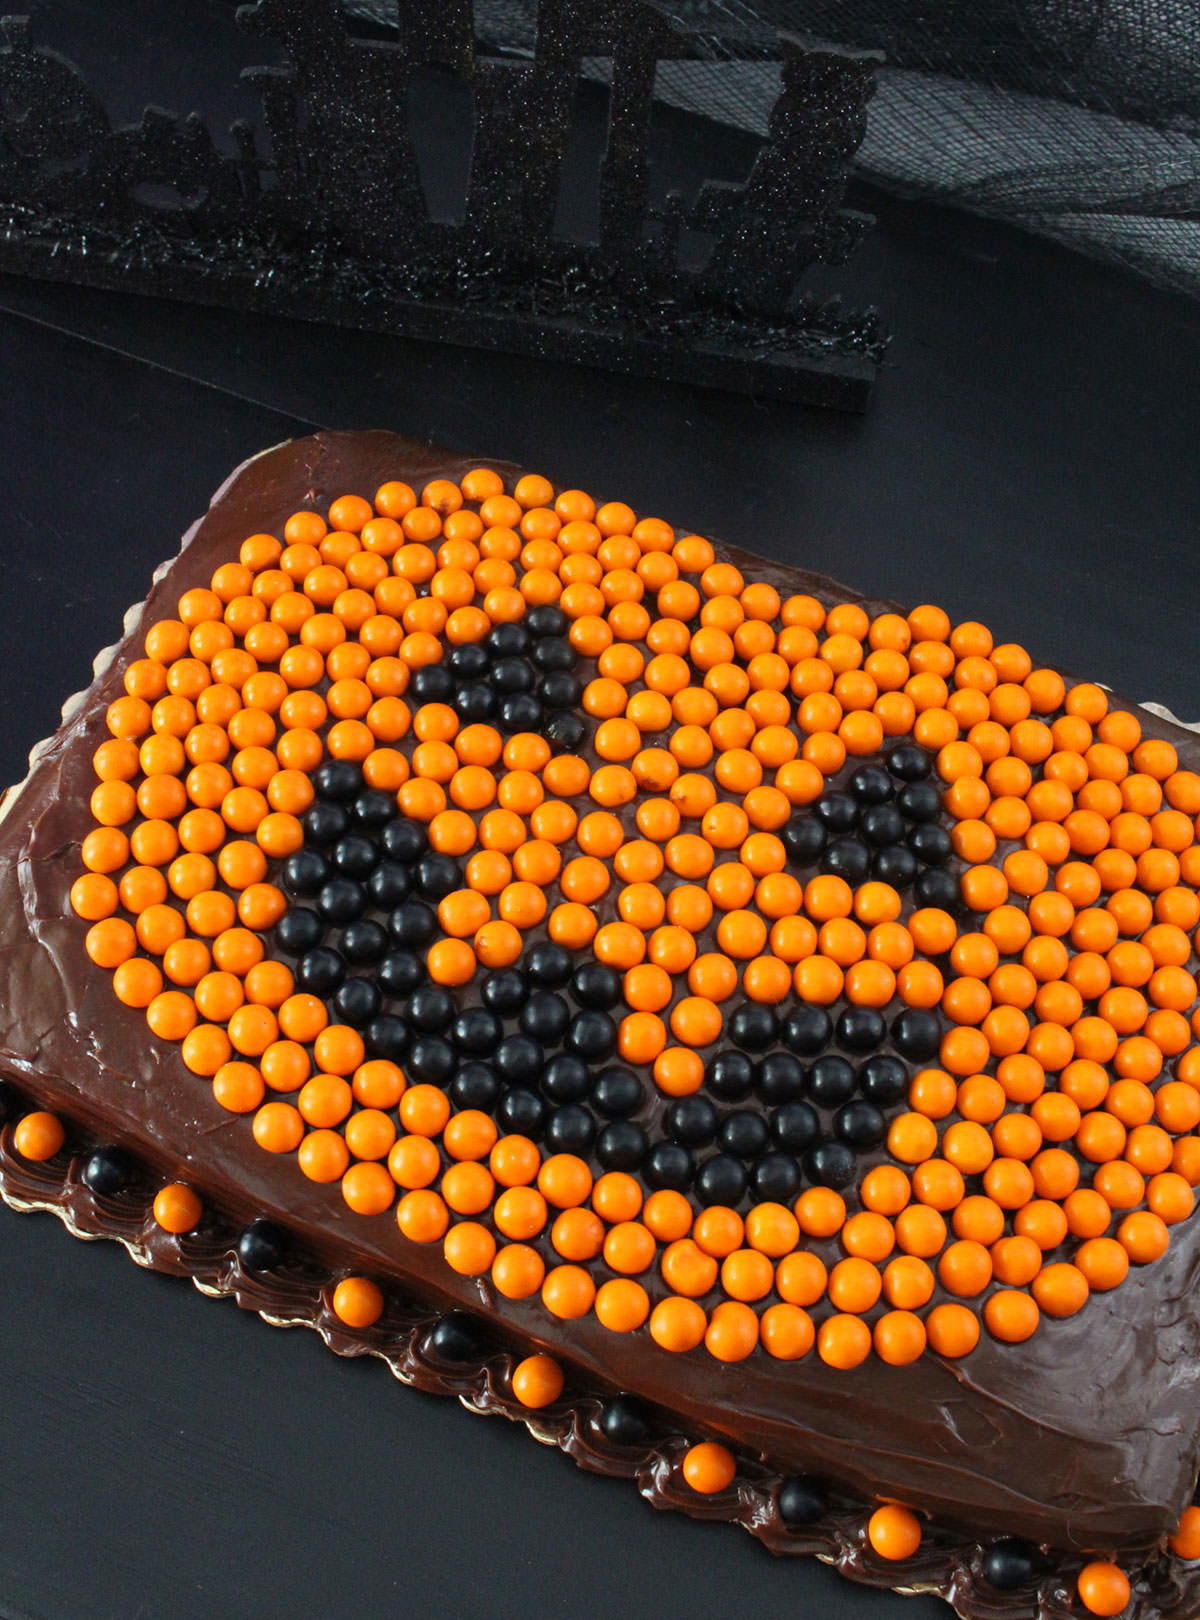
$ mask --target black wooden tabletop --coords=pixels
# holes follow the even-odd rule
[[[228,471],[249,454],[314,426],[385,427],[501,458],[902,602],[933,600],[1072,670],[1200,720],[1200,574],[1194,560],[1200,516],[1200,308],[1016,232],[930,208],[859,196],[879,213],[879,227],[841,280],[852,298],[880,303],[897,335],[869,415],[859,419],[367,335],[0,278],[0,781],[20,778],[29,746],[56,728],[60,701],[89,682],[91,655],[119,635],[122,615]],[[387,1615],[482,1620],[511,1615],[585,1620],[643,1609],[668,1620],[798,1612],[868,1620],[938,1620],[941,1604],[864,1592],[811,1562],[776,1561],[738,1531],[651,1512],[630,1484],[591,1478],[514,1427],[397,1386],[380,1364],[337,1360],[310,1334],[283,1334],[178,1282],[139,1272],[115,1246],[74,1242],[51,1217],[0,1213],[0,1616],[60,1620],[337,1620]],[[112,66],[126,59],[96,20],[110,10],[63,3],[40,8]],[[700,173],[724,136],[681,119],[668,130],[678,171]],[[224,26],[229,8],[197,3],[197,26]]]

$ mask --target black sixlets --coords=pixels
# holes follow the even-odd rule
[[[490,662],[489,655],[483,646],[477,643],[466,643],[453,648],[445,661],[445,665],[453,676],[460,682],[478,680],[487,673]]]
[[[706,1206],[718,1205],[734,1207],[745,1197],[748,1184],[746,1170],[738,1159],[726,1153],[718,1153],[704,1161],[695,1175],[695,1192],[699,1201]]]
[[[316,897],[316,910],[326,923],[342,926],[360,917],[366,909],[367,895],[364,886],[353,879],[345,877],[334,877],[322,886]]]
[[[491,1067],[484,1062],[469,1062],[461,1064],[450,1086],[450,1098],[457,1108],[490,1112],[501,1094],[500,1083]]]
[[[874,1008],[852,1006],[844,1009],[838,1017],[836,1028],[837,1042],[850,1052],[865,1054],[873,1051],[881,1045],[886,1038],[887,1028],[883,1015]]]
[[[504,1038],[496,1048],[494,1061],[497,1072],[505,1083],[529,1088],[540,1081],[545,1061],[545,1054],[541,1044],[525,1034],[513,1034]]]
[[[516,622],[502,624],[494,627],[485,638],[484,645],[492,658],[499,659],[521,656],[529,650],[531,640],[529,631],[521,624]]]
[[[524,618],[524,626],[530,636],[535,638],[562,637],[566,635],[570,626],[570,620],[564,611],[553,604],[540,604],[529,611]]]
[[[447,1030],[454,1019],[457,1009],[453,996],[444,988],[433,985],[423,985],[415,991],[408,1001],[405,1011],[407,1019],[416,1032],[438,1034]]]
[[[502,699],[498,713],[500,730],[511,733],[540,731],[543,723],[544,713],[541,703],[530,694],[517,694]]]
[[[821,1126],[819,1116],[813,1107],[803,1102],[792,1102],[786,1104],[775,1112],[771,1122],[771,1134],[779,1147],[791,1153],[803,1153],[819,1140]]]
[[[399,1063],[406,1059],[412,1044],[412,1037],[407,1025],[397,1016],[384,1014],[372,1020],[363,1033],[367,1053],[373,1058],[380,1058]]]
[[[891,1032],[896,1048],[904,1057],[917,1062],[926,1062],[938,1054],[941,1041],[941,1026],[938,1018],[933,1012],[915,1008],[906,1008],[893,1021]]]
[[[307,908],[298,907],[290,909],[281,917],[274,930],[274,941],[278,949],[286,955],[301,955],[316,947],[324,936],[324,925],[316,912]]]
[[[838,839],[826,849],[819,863],[821,873],[840,876],[853,888],[866,881],[870,871],[871,858],[869,849],[858,839],[846,837]]]
[[[817,801],[815,808],[817,815],[831,834],[848,834],[857,827],[859,819],[859,807],[855,799],[850,794],[839,792],[828,792]]]
[[[954,913],[961,911],[959,882],[951,873],[942,868],[931,867],[920,873],[914,885],[914,896],[920,906],[940,908]]]
[[[880,805],[891,799],[895,791],[894,784],[885,770],[874,766],[865,766],[856,771],[848,784],[851,795],[862,805]]]
[[[570,713],[555,713],[545,726],[545,734],[553,749],[560,752],[575,752],[582,746],[587,736],[587,726],[577,715]]]
[[[780,1517],[787,1528],[798,1529],[814,1524],[822,1518],[828,1509],[828,1497],[821,1483],[810,1476],[801,1475],[786,1479],[781,1486],[777,1500]]]
[[[811,1149],[805,1157],[804,1168],[809,1179],[815,1184],[837,1189],[847,1186],[854,1178],[856,1170],[856,1158],[851,1148],[841,1142],[825,1142]]]
[[[748,1111],[734,1111],[725,1117],[718,1134],[718,1142],[724,1152],[744,1160],[754,1159],[766,1149],[769,1139],[768,1125],[762,1115]]]
[[[626,1395],[618,1395],[605,1402],[598,1419],[599,1427],[606,1438],[615,1445],[629,1447],[640,1445],[644,1442],[649,1432],[649,1422],[645,1409],[636,1398]]]
[[[334,996],[334,1008],[338,1017],[346,1024],[359,1028],[368,1023],[379,1013],[382,1003],[382,996],[379,988],[373,980],[363,977],[356,977],[345,980]]]
[[[576,1104],[569,1104],[552,1111],[545,1129],[545,1143],[551,1151],[586,1156],[590,1150],[597,1133],[596,1121],[586,1108]]]
[[[420,1036],[413,1040],[405,1066],[408,1077],[425,1083],[441,1086],[447,1084],[454,1073],[458,1062],[457,1055],[448,1041],[436,1036]]]
[[[710,1100],[698,1094],[677,1100],[667,1109],[665,1121],[667,1131],[672,1139],[688,1147],[704,1146],[713,1141],[718,1131],[720,1120],[717,1110]]]
[[[408,952],[392,951],[383,958],[378,971],[378,980],[385,993],[392,998],[403,998],[409,996],[424,980],[424,966],[418,957]]]
[[[330,996],[339,988],[346,976],[346,964],[341,955],[333,948],[320,946],[304,954],[297,965],[296,980],[301,989],[320,997]]]
[[[85,1163],[81,1174],[84,1183],[93,1193],[107,1197],[116,1196],[128,1186],[135,1173],[133,1161],[125,1151],[115,1146],[106,1146],[98,1149],[91,1154]]]
[[[887,1124],[883,1114],[875,1104],[860,1098],[846,1104],[838,1110],[834,1120],[834,1128],[839,1140],[854,1148],[866,1149],[878,1145],[886,1134]]]
[[[593,1105],[598,1113],[609,1119],[623,1119],[634,1113],[645,1099],[641,1081],[628,1069],[615,1067],[604,1070],[595,1080],[592,1095]]]
[[[769,1201],[787,1204],[793,1202],[801,1190],[803,1177],[797,1161],[784,1153],[768,1152],[761,1157],[751,1169],[750,1176],[752,1195],[756,1201]]]
[[[777,1107],[799,1098],[803,1095],[805,1079],[803,1067],[797,1058],[788,1052],[775,1051],[760,1060],[755,1070],[755,1084],[764,1103],[770,1107]]]
[[[417,863],[414,874],[416,888],[423,897],[435,903],[462,886],[462,875],[457,864],[450,856],[430,852],[422,856]]]
[[[953,849],[951,835],[940,825],[928,822],[919,824],[912,829],[907,838],[908,847],[921,863],[927,866],[940,866],[950,859]]]
[[[503,1027],[500,1019],[486,1009],[477,1007],[465,1009],[458,1014],[450,1027],[449,1039],[459,1052],[472,1057],[484,1058],[496,1049],[502,1037]]]
[[[595,1010],[578,1013],[572,1019],[568,1028],[565,1040],[566,1047],[589,1063],[603,1062],[617,1050],[617,1027],[612,1017],[601,1011]]]
[[[524,968],[533,984],[543,989],[558,989],[570,980],[575,963],[572,953],[563,946],[546,940],[535,945],[524,956]]]
[[[933,768],[933,760],[926,750],[915,744],[906,744],[898,747],[891,752],[887,759],[887,769],[893,777],[905,782],[919,781],[929,776]]]
[[[329,759],[323,762],[314,772],[312,778],[315,793],[319,799],[344,804],[355,799],[363,789],[363,781],[359,768],[349,761]]]
[[[652,1147],[644,1162],[643,1175],[648,1185],[655,1190],[663,1189],[686,1192],[691,1185],[694,1173],[694,1167],[691,1154],[678,1143],[660,1142]]]
[[[860,821],[860,832],[863,839],[870,845],[878,849],[897,843],[903,838],[905,830],[903,817],[896,806],[887,803],[873,805],[864,812]]]
[[[616,971],[597,961],[589,961],[582,964],[574,971],[570,984],[572,996],[583,1007],[607,1011],[617,1006],[622,997],[622,978]]]
[[[894,845],[877,851],[871,863],[872,875],[879,881],[887,883],[892,887],[902,892],[910,887],[918,872],[918,862],[911,850],[902,845]]]
[[[396,806],[394,796],[389,793],[375,789],[366,789],[356,799],[353,806],[353,816],[356,823],[362,827],[374,831],[388,823],[394,815]]]
[[[1004,1591],[1014,1590],[1031,1582],[1034,1574],[1033,1548],[1027,1543],[1013,1538],[1005,1538],[996,1542],[984,1551],[981,1558],[980,1569],[983,1579],[996,1590]]]
[[[388,933],[381,924],[369,919],[361,919],[352,923],[343,930],[339,943],[340,952],[347,962],[357,965],[369,964],[379,961],[388,949]]]
[[[315,803],[302,818],[306,847],[322,848],[333,844],[348,830],[350,819],[348,812],[338,803],[328,801]]]
[[[389,911],[410,897],[412,890],[412,877],[408,868],[393,860],[384,860],[373,871],[367,881],[367,888],[370,904],[378,909]]]
[[[773,1044],[777,1037],[777,1020],[771,1008],[763,1004],[750,1002],[740,1006],[732,1013],[727,1025],[729,1039],[737,1046],[747,1051],[758,1052],[764,1051]]]
[[[782,838],[788,858],[794,865],[807,866],[814,862],[821,854],[825,846],[825,828],[815,817],[805,814],[791,819],[783,830]]]
[[[859,1089],[863,1096],[879,1106],[887,1106],[900,1102],[907,1094],[909,1082],[908,1072],[901,1060],[886,1054],[879,1054],[870,1058],[862,1067],[859,1073]]]
[[[831,1017],[820,1007],[806,1003],[788,1015],[782,1028],[782,1041],[789,1050],[802,1057],[818,1055],[825,1050],[832,1040],[833,1027]]]
[[[627,1120],[616,1120],[603,1126],[596,1139],[594,1150],[597,1159],[602,1169],[624,1171],[630,1173],[640,1168],[649,1149],[648,1137],[643,1128]]]
[[[283,885],[287,893],[295,898],[314,896],[330,876],[329,865],[316,849],[301,848],[285,860],[283,870]]]
[[[502,696],[529,692],[533,688],[536,678],[531,665],[521,658],[504,658],[493,665],[488,676],[488,682],[492,689]]]
[[[927,781],[908,782],[898,794],[896,802],[901,814],[910,822],[923,824],[936,821],[941,811],[941,796],[934,784]]]
[[[505,1017],[514,1016],[525,1004],[531,992],[528,981],[523,972],[515,968],[495,970],[483,981],[480,994],[484,1005],[494,1012]]]
[[[427,835],[422,825],[409,819],[397,817],[391,820],[381,829],[380,840],[385,854],[391,859],[409,866],[420,857],[427,847]]]
[[[718,1052],[707,1062],[705,1073],[705,1082],[709,1091],[723,1101],[734,1102],[748,1097],[753,1089],[755,1073],[753,1061],[743,1053],[734,1051]]]
[[[450,703],[455,691],[455,678],[443,663],[433,663],[421,667],[413,672],[408,693],[417,706],[429,703]]]
[[[270,1222],[261,1219],[255,1221],[240,1234],[237,1244],[237,1254],[240,1265],[246,1271],[259,1274],[274,1271],[282,1264],[286,1250],[286,1242],[280,1230]]]
[[[565,1104],[583,1102],[592,1092],[593,1076],[586,1064],[576,1056],[563,1053],[554,1057],[547,1065],[542,1078],[542,1089],[555,1103]]]
[[[474,1359],[479,1355],[481,1346],[478,1331],[472,1319],[463,1312],[451,1312],[439,1320],[429,1333],[426,1347],[433,1355],[444,1362],[463,1363]]]
[[[831,1053],[816,1059],[809,1072],[808,1092],[811,1100],[824,1108],[836,1107],[848,1101],[854,1094],[858,1081],[852,1065],[844,1058]]]
[[[546,1117],[546,1106],[542,1098],[532,1091],[523,1087],[515,1087],[505,1092],[497,1106],[496,1118],[503,1131],[527,1136],[533,1139],[540,1137]]]
[[[483,683],[473,682],[465,684],[458,689],[454,702],[455,710],[464,725],[484,723],[492,720],[497,712],[499,701],[491,688]]]

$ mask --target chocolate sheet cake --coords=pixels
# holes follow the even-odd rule
[[[15,1208],[54,1208],[77,1233],[118,1238],[141,1263],[180,1273],[279,1322],[313,1324],[339,1353],[382,1355],[402,1379],[520,1420],[591,1468],[631,1476],[655,1503],[744,1524],[775,1552],[816,1554],[874,1585],[939,1591],[965,1615],[1090,1613],[1189,1616],[1200,1602],[1195,1187],[1200,1181],[1200,1067],[1195,1032],[1200,738],[928,606],[905,611],[516,469],[369,432],[319,435],[259,455],[232,475],[33,760],[0,819],[0,1190]]]

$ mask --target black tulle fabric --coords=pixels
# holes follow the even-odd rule
[[[772,45],[776,29],[885,54],[857,173],[899,193],[945,202],[1004,219],[1114,262],[1170,287],[1200,296],[1200,0],[756,0],[665,0],[656,9],[669,12],[694,43],[691,55],[660,65],[657,89],[663,100],[752,131],[763,132],[780,72]],[[538,0],[476,0],[477,31],[481,37],[518,53],[533,47]],[[384,21],[395,0],[350,0],[357,9]]]

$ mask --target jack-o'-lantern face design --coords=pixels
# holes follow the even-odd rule
[[[405,1241],[441,1245],[447,1265],[566,1320],[592,1312],[613,1332],[648,1327],[663,1350],[794,1359],[813,1351],[834,1367],[970,1353],[982,1332],[1015,1343],[1162,1254],[1200,1179],[1200,1065],[1194,1033],[1200,779],[1094,685],[1075,685],[932,606],[902,616],[777,591],[716,557],[708,541],[528,476],[510,493],[482,469],[414,491],[400,482],[291,517],[282,536],[257,534],[149,633],[110,712],[74,903],[93,962],[249,1132],[367,1219],[395,1218]]]

